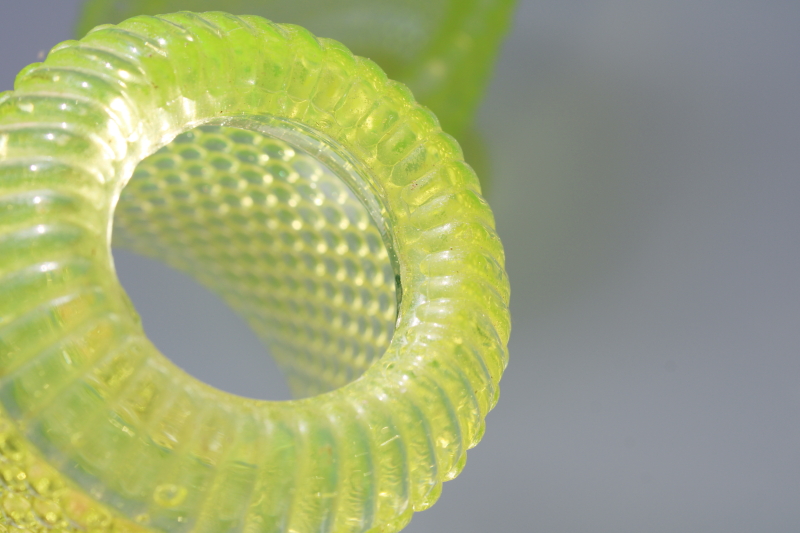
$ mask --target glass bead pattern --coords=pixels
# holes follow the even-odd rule
[[[189,275],[218,294],[245,319],[268,347],[284,372],[295,397],[305,397],[335,389],[359,377],[388,346],[396,316],[395,276],[382,236],[366,209],[346,184],[318,160],[279,139],[243,129],[215,126],[202,126],[181,135],[139,165],[122,193],[115,212],[113,244],[160,260]]]

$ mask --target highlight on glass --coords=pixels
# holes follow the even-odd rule
[[[0,402],[1,524],[34,531],[393,532],[436,501],[443,485],[463,469],[467,451],[482,438],[486,413],[497,403],[510,326],[504,252],[477,177],[456,142],[403,84],[390,80],[377,64],[298,26],[274,23],[257,16],[185,12],[159,16],[140,16],[92,30],[80,40],[61,43],[44,60],[21,71],[12,90],[0,95]],[[148,342],[137,314],[117,279],[111,254],[111,243],[157,258],[194,277],[228,302],[266,343],[286,375],[296,399],[282,402],[255,400],[222,392],[184,373]]]

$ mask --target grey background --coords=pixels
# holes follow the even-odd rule
[[[510,365],[502,383],[502,400],[489,417],[486,438],[471,452],[464,474],[446,485],[440,503],[414,518],[407,533],[512,531],[531,532],[800,532],[800,238],[798,234],[800,195],[800,2],[683,1],[522,1],[478,120],[494,161],[491,201],[507,251],[514,323]],[[251,333],[218,300],[167,269],[128,255],[116,254],[121,277],[142,314],[147,331],[164,352],[198,376],[222,388],[252,396],[284,399],[288,394]],[[3,0],[0,9],[0,90],[10,89],[16,72],[58,42],[71,36],[79,0]],[[235,341],[240,352],[225,351]]]

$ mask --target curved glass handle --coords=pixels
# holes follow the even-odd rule
[[[417,101],[431,109],[438,118],[444,130],[460,140],[470,125],[487,83],[500,45],[508,29],[516,0],[225,0],[89,0],[85,5],[77,29],[78,36],[100,24],[116,23],[135,15],[177,12],[182,10],[203,11],[222,9],[230,13],[259,15],[276,21],[301,25],[317,35],[338,40],[358,55],[372,59],[393,79],[405,84],[412,90]]]

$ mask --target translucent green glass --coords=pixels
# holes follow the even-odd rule
[[[317,35],[335,39],[343,43],[357,55],[373,59],[392,79],[402,82],[410,88],[418,101],[427,106],[436,114],[444,130],[461,140],[470,124],[485,87],[500,44],[507,30],[516,0],[198,0],[89,0],[85,5],[78,27],[78,34],[82,35],[99,24],[120,22],[132,16],[142,14],[153,15],[184,10],[203,11],[222,9],[237,15],[249,14],[262,16],[276,21],[301,25]]]
[[[138,166],[115,211],[113,244],[160,260],[188,274],[218,294],[244,318],[265,343],[283,371],[295,397],[305,397],[335,389],[359,377],[388,346],[396,317],[397,300],[390,228],[376,226],[375,220],[384,223],[379,202],[357,169],[358,163],[345,161],[325,145],[282,121],[238,118],[219,121],[229,126],[205,125],[181,135]],[[361,191],[364,204],[352,190]]]
[[[186,13],[136,17],[55,47],[44,62],[22,70],[12,91],[0,95],[0,470],[0,522],[31,531],[392,532],[437,500],[442,482],[454,478],[483,434],[484,418],[497,401],[510,324],[503,250],[476,177],[453,138],[443,132],[436,118],[371,61],[355,56],[337,41],[318,39],[301,27],[275,24],[255,16]],[[275,350],[298,399],[284,402],[252,400],[221,392],[181,372],[146,339],[136,313],[116,278],[110,251],[112,236],[118,243],[159,258],[192,275],[222,295]]]

